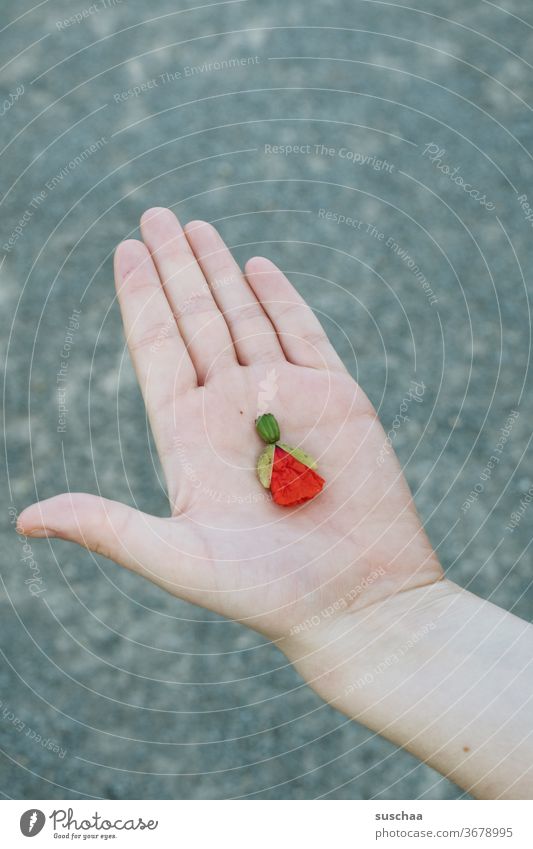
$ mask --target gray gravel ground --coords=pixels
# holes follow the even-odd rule
[[[260,252],[278,262],[321,315],[339,350],[376,405],[388,430],[413,378],[426,383],[424,398],[393,438],[433,542],[451,578],[525,617],[531,617],[531,412],[529,362],[532,231],[523,194],[533,203],[531,132],[533,9],[528,0],[420,2],[416,6],[378,0],[323,0],[319,3],[248,0],[209,4],[97,0],[96,4],[3,0],[2,134],[1,323],[5,381],[7,482],[3,487],[0,704],[1,791],[12,798],[459,798],[462,792],[438,774],[323,704],[271,646],[248,630],[179,601],[101,558],[58,541],[31,544],[41,583],[28,584],[32,561],[14,532],[9,511],[67,489],[101,492],[163,516],[167,511],[138,389],[125,350],[112,282],[112,249],[121,238],[137,234],[138,215],[149,205],[170,205],[183,219],[204,218],[216,222],[241,261]],[[68,358],[65,433],[58,432],[57,372],[72,310],[82,310]],[[495,469],[483,474],[512,410],[519,411]],[[506,531],[512,512],[523,509],[517,528]],[[273,145],[303,145],[299,152],[275,151]],[[475,487],[479,490],[467,511],[460,508]],[[355,220],[342,224],[323,210]]]

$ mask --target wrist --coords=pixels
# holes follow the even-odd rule
[[[445,579],[423,587],[411,589],[312,629],[300,642],[287,644],[286,654],[311,687],[331,705],[414,754],[476,796],[483,798],[533,798],[533,738],[530,717],[533,694],[533,627],[527,623]]]
[[[415,649],[418,657],[422,654],[424,640],[437,628],[437,620],[444,615],[446,609],[461,591],[459,587],[446,579],[441,579],[425,586],[413,588],[390,596],[361,608],[340,613],[336,616],[318,622],[304,632],[285,640],[282,647],[285,654],[309,685],[327,701],[340,710],[366,724],[365,711],[371,706],[375,717],[376,695],[384,706],[389,698],[394,698],[392,681],[397,677],[389,674],[395,667],[405,668],[408,653]]]

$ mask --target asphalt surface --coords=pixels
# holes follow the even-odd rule
[[[461,790],[415,759],[322,704],[273,647],[247,629],[174,599],[113,564],[62,542],[32,542],[29,552],[13,531],[12,516],[30,502],[68,489],[98,492],[165,516],[166,504],[151,452],[143,406],[125,350],[112,281],[112,250],[120,239],[137,234],[139,216],[147,206],[169,205],[183,218],[215,221],[240,260],[261,252],[279,263],[317,310],[342,356],[376,405],[388,430],[413,379],[425,382],[425,395],[393,438],[433,543],[452,579],[526,618],[531,618],[532,402],[529,369],[532,232],[527,203],[533,204],[531,133],[533,10],[528,0],[495,3],[428,0],[415,6],[370,0],[320,2],[247,0],[209,4],[99,0],[96,4],[4,0],[2,40],[2,187],[0,319],[5,371],[5,478],[2,487],[0,714],[1,792],[11,798],[460,798]],[[65,343],[70,353],[63,383],[57,384]],[[486,467],[499,444],[498,462]]]

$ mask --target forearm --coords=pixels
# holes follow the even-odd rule
[[[479,798],[533,798],[533,626],[445,580],[429,586],[395,595],[384,602],[339,617],[333,625],[319,626],[306,635],[305,642],[288,646],[286,653],[310,685],[334,707],[401,746]]]

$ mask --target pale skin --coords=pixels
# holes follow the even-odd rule
[[[267,259],[255,257],[241,271],[217,231],[206,222],[192,222],[183,228],[170,210],[154,207],[141,217],[141,240],[120,243],[115,256],[116,286],[128,345],[150,419],[169,495],[170,518],[154,517],[118,503],[87,494],[67,493],[30,506],[19,517],[19,530],[31,537],[58,537],[76,542],[134,571],[177,596],[249,625],[275,642],[311,686],[335,707],[402,746],[479,798],[533,798],[533,729],[530,719],[533,696],[533,626],[449,583],[422,527],[402,471],[368,398],[354,381],[329,342],[317,318],[278,268]],[[326,487],[315,500],[293,508],[278,507],[256,479],[255,463],[263,445],[253,427],[264,386],[270,409],[279,420],[283,440],[316,456]]]

